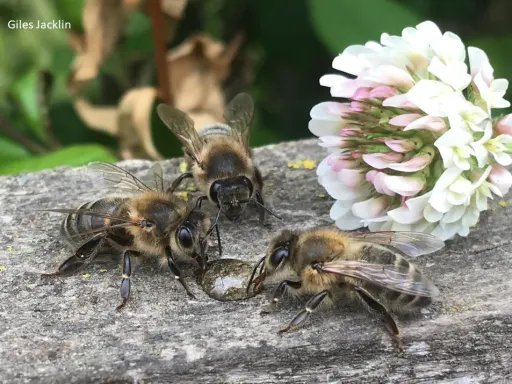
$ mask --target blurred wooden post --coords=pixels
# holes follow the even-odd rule
[[[163,14],[160,0],[147,0],[147,9],[151,21],[152,35],[158,79],[158,98],[162,101],[170,105],[173,105],[173,101],[170,89],[170,85],[166,55],[166,47],[164,25],[164,16]]]

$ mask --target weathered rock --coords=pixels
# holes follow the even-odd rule
[[[387,335],[364,311],[341,308],[315,315],[305,328],[281,337],[276,334],[295,314],[303,303],[287,299],[275,314],[260,318],[259,312],[266,302],[266,293],[248,300],[225,303],[213,300],[201,291],[189,270],[188,281],[198,300],[189,300],[167,270],[154,265],[141,265],[134,269],[132,299],[122,313],[115,313],[121,272],[118,265],[93,266],[75,276],[42,281],[38,273],[52,271],[70,252],[59,238],[60,214],[33,211],[53,207],[72,207],[99,197],[104,193],[77,169],[60,168],[36,173],[0,178],[0,363],[0,382],[35,382],[39,383],[108,382],[194,383],[241,382],[254,383],[415,382],[500,383],[512,380],[512,267],[510,219],[512,208],[497,205],[493,212],[484,215],[470,236],[449,242],[445,250],[419,259],[418,264],[442,291],[439,302],[413,319],[400,321],[406,354],[397,356]],[[332,202],[317,183],[315,170],[288,169],[288,161],[307,158],[320,160],[326,153],[311,140],[264,147],[256,150],[256,158],[266,179],[267,194],[284,223],[274,222],[272,231],[257,225],[257,213],[236,225],[223,221],[221,227],[225,256],[254,262],[264,253],[268,238],[283,225],[300,228],[331,223],[328,214]],[[151,163],[144,161],[127,161],[120,165],[142,176]],[[163,162],[167,177],[175,177],[179,171],[177,159]]]

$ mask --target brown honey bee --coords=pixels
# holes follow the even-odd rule
[[[412,232],[383,232],[365,233],[357,232],[345,233],[330,226],[306,230],[284,230],[271,241],[267,254],[254,267],[247,289],[254,283],[253,290],[258,291],[267,277],[287,276],[291,280],[284,280],[279,283],[273,294],[269,308],[263,314],[274,308],[287,290],[294,295],[313,294],[307,303],[304,310],[294,317],[287,327],[279,331],[279,335],[301,326],[313,311],[322,303],[329,305],[344,297],[359,301],[371,312],[381,316],[389,333],[402,351],[398,327],[390,312],[404,312],[428,306],[440,291],[416,267],[393,249],[411,257],[432,253],[444,247],[444,241],[432,235]],[[254,277],[259,266],[259,276]]]
[[[171,186],[172,191],[186,178],[193,178],[198,188],[204,194],[197,199],[197,206],[200,207],[203,200],[207,199],[219,209],[209,232],[216,230],[218,239],[218,221],[222,212],[230,221],[237,221],[244,211],[248,203],[253,202],[259,207],[259,221],[263,224],[265,220],[265,211],[277,216],[265,206],[262,194],[263,182],[261,174],[257,167],[253,164],[252,151],[249,146],[249,133],[254,107],[252,97],[245,93],[240,93],[227,106],[224,113],[224,117],[227,123],[220,123],[210,124],[197,131],[191,118],[185,113],[177,109],[164,104],[158,105],[157,112],[160,118],[179,140],[183,145],[183,152],[191,164],[191,172],[183,173]],[[221,253],[221,246],[219,241],[219,253]]]
[[[143,257],[159,257],[162,265],[167,264],[174,276],[182,285],[189,297],[195,298],[182,277],[181,271],[176,264],[176,258],[194,262],[203,268],[206,263],[207,242],[203,240],[210,225],[210,219],[198,209],[188,207],[186,202],[174,195],[164,187],[161,166],[155,165],[150,171],[153,180],[143,181],[126,171],[112,164],[99,162],[89,164],[89,169],[102,175],[104,180],[115,184],[118,189],[136,192],[135,196],[125,197],[108,197],[86,203],[76,209],[48,209],[67,214],[61,225],[61,236],[76,252],[60,265],[55,273],[43,275],[52,276],[71,273],[92,262],[100,253],[115,253],[122,254],[121,302],[116,309],[120,311],[125,305],[130,295],[130,282],[133,260]]]

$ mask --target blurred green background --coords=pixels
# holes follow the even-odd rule
[[[427,20],[435,21],[443,31],[449,30],[460,35],[465,43],[484,49],[490,57],[496,77],[512,78],[512,67],[509,59],[512,55],[512,24],[507,20],[512,11],[512,2],[504,0],[211,0],[206,1],[190,0],[180,21],[173,39],[168,42],[167,49],[177,45],[193,33],[201,31],[226,42],[238,32],[244,32],[245,40],[233,63],[230,76],[223,84],[223,90],[228,100],[238,91],[247,90],[256,98],[256,117],[251,141],[254,146],[311,136],[307,128],[311,106],[330,98],[329,90],[319,85],[318,80],[322,74],[334,72],[331,67],[332,59],[348,45],[379,39],[381,32],[400,34],[403,28]],[[75,53],[70,46],[66,30],[33,30],[8,29],[8,20],[68,20],[75,31],[81,32],[83,0],[0,0],[0,175],[65,165],[80,165],[95,160],[114,161],[118,158],[118,140],[106,133],[89,129],[76,113],[66,87],[66,81]],[[123,93],[134,86],[157,84],[150,20],[144,12],[138,10],[130,13],[127,26],[115,48],[102,65],[99,76],[86,87],[85,96],[91,103],[104,106],[117,105]],[[180,147],[176,140],[157,118],[153,107],[151,134],[160,153],[166,157],[180,156]]]

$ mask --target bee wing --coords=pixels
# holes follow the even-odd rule
[[[184,145],[189,156],[198,164],[202,163],[201,155],[202,145],[203,142],[196,131],[193,120],[188,115],[182,111],[165,104],[159,104],[157,107],[157,112],[160,118],[164,123],[179,140]]]
[[[233,99],[226,107],[224,113],[224,117],[226,121],[231,128],[233,133],[244,145],[247,149],[249,146],[249,133],[254,111],[254,105],[252,97],[246,93],[241,93],[236,96]]]
[[[422,274],[417,271],[412,271],[407,267],[402,267],[393,265],[375,264],[359,261],[351,261],[343,260],[324,263],[321,268],[325,272],[329,272],[370,282],[385,288],[411,295],[431,297],[438,295],[439,291],[435,285]]]
[[[154,163],[150,168],[145,176],[141,178],[142,182],[153,190],[161,192],[165,192],[166,188],[166,183],[163,176],[163,171],[161,165],[158,163]]]
[[[53,209],[48,209],[36,210],[39,211],[43,211],[63,213],[70,215],[80,215],[97,217],[106,218],[120,222],[120,223],[112,225],[101,227],[95,228],[88,231],[82,231],[69,237],[84,237],[82,236],[97,234],[103,232],[107,229],[127,227],[135,224],[134,222],[125,218],[114,216],[109,212],[96,211],[96,210],[88,208],[76,209],[65,209],[51,208]]]
[[[53,208],[51,209],[46,209],[36,210],[39,211],[57,212],[59,213],[72,214],[88,216],[92,216],[112,219],[117,221],[124,222],[130,224],[134,224],[134,222],[125,218],[114,216],[108,212],[97,211],[93,209],[88,208],[78,209],[63,209]]]
[[[99,174],[105,182],[114,186],[118,189],[122,189],[133,192],[148,191],[153,191],[152,188],[129,172],[113,164],[102,162],[91,162],[88,166],[88,170],[93,173]]]
[[[444,241],[434,235],[417,232],[404,232],[382,231],[380,232],[353,232],[346,234],[350,237],[357,240],[391,247],[396,249],[411,257],[415,257],[435,252],[444,247]]]

